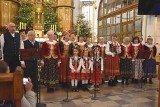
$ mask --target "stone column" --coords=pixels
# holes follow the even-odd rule
[[[62,28],[62,31],[66,31],[72,29],[73,25],[73,12],[74,6],[73,8],[74,5],[73,0],[58,0],[57,7],[58,19],[60,28]]]

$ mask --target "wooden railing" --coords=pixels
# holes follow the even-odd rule
[[[14,73],[0,73],[0,100],[6,100],[13,101],[15,105],[15,107],[21,107],[21,101],[23,94],[23,85],[22,78],[22,74],[20,70],[18,70]]]

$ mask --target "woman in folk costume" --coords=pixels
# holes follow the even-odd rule
[[[78,92],[78,90],[77,85],[78,87],[78,81],[80,78],[81,63],[81,58],[79,56],[79,48],[78,44],[74,44],[73,47],[72,51],[73,49],[73,55],[74,56],[70,57],[69,66],[70,70],[69,75],[69,77],[71,81],[72,91],[74,92]]]
[[[101,50],[101,56],[104,60],[105,55],[105,51],[106,45],[104,41],[104,37],[100,37],[99,40],[98,46],[100,46]]]
[[[60,41],[59,44],[61,56],[61,62],[59,70],[59,80],[62,84],[63,89],[66,85],[67,80],[66,82],[67,79],[66,78],[67,67],[68,69],[69,65],[68,66],[69,59],[69,55],[68,57],[69,49],[69,41],[68,43],[70,34],[66,32],[64,36],[63,40]]]
[[[132,66],[132,62],[133,54],[134,56],[133,50],[130,39],[129,37],[125,37],[122,44],[121,45],[121,53],[119,54],[120,58],[120,72],[122,79],[122,84],[124,84],[124,80],[127,86],[128,84],[128,79],[133,75]]]
[[[94,83],[94,85],[97,89],[98,92],[99,90],[99,85],[102,84],[102,74],[104,69],[103,62],[103,58],[100,56],[102,55],[101,52],[101,48],[97,45],[96,47],[95,45],[93,52],[94,50],[93,55],[93,60],[91,60],[91,68],[92,68],[93,65],[93,70],[91,69],[91,74],[92,72],[91,76],[91,80],[90,81],[93,85]]]
[[[83,56],[83,52],[85,47],[83,46],[87,43],[84,42],[84,37],[81,35],[80,35],[78,40],[80,40],[76,43],[78,44],[80,48],[80,51],[79,54],[81,58]]]
[[[147,83],[147,78],[149,78],[149,83],[152,84],[152,78],[155,78],[156,76],[156,58],[155,57],[157,52],[157,48],[156,47],[153,43],[153,40],[150,36],[147,40],[147,43],[144,44],[144,50],[146,50],[152,53],[150,55],[148,60],[147,58],[144,62],[143,68],[144,72],[144,79],[145,77],[144,82]]]
[[[54,40],[54,32],[52,31],[48,31],[47,34],[49,40],[48,40],[42,44],[42,49],[41,49],[44,65],[43,70],[41,75],[41,79],[42,85],[43,83],[46,87],[47,85],[47,91],[49,92],[53,92],[56,85],[57,84],[59,83],[58,78],[58,67],[60,64],[60,50],[58,42]]]
[[[101,52],[101,57],[104,59],[105,59],[105,51],[106,45],[104,39],[104,37],[99,37],[99,41],[98,46],[100,46]],[[104,81],[107,77],[106,78],[104,72],[102,75],[102,81],[104,84]],[[104,61],[104,64],[105,64],[106,60],[102,60]],[[105,69],[105,65],[104,65],[104,69]]]
[[[115,76],[119,76],[120,75],[119,66],[119,58],[118,54],[122,53],[121,52],[121,48],[120,45],[117,41],[117,35],[115,34],[113,34],[111,38],[111,41],[108,41],[107,44],[105,52],[106,56],[106,64],[105,75],[110,76],[109,79],[108,85],[110,86],[114,86],[116,85],[115,83],[117,80],[116,81]]]
[[[143,48],[143,47],[141,43],[140,44],[139,36],[138,38],[137,36],[133,38],[132,43],[134,54],[133,61],[132,59],[133,63],[133,68],[134,78],[132,78],[132,83],[136,83],[137,84],[139,79],[140,80],[141,80],[143,76],[143,71],[142,66],[143,68],[142,62],[143,64],[143,59],[140,59],[136,58],[139,51],[144,49]]]
[[[145,44],[143,40],[143,35],[139,36],[138,35],[141,45],[142,43],[142,46]]]
[[[74,34],[72,34],[74,33],[70,34],[69,41],[69,56],[73,56],[73,52],[74,44],[78,43],[76,42],[76,38]]]
[[[84,52],[83,53],[83,57],[81,58],[82,62],[81,60],[82,64],[80,65],[82,65],[81,76],[82,84],[82,88],[84,91],[88,91],[88,87],[87,89],[88,85],[87,87],[88,83],[88,80],[90,80],[90,71],[93,71],[93,63],[91,62],[91,58],[88,57],[89,52],[88,48],[85,48]]]
[[[88,55],[91,59],[93,56],[93,47],[94,47],[92,43],[91,42],[91,38],[87,38],[86,43],[84,46],[86,48],[88,48],[88,52],[90,53]]]

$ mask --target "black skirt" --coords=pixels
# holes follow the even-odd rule
[[[126,58],[124,59],[120,58],[120,73],[122,77],[129,77],[133,76],[133,68],[132,59],[130,58]]]
[[[59,83],[58,78],[58,59],[48,58],[47,57],[44,61],[44,68],[42,69],[41,76],[41,83],[46,86],[49,87],[55,87],[55,85]]]

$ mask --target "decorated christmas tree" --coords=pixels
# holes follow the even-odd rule
[[[74,23],[74,31],[76,35],[81,35],[85,37],[90,37],[91,35],[91,29],[88,25],[88,23],[85,19],[84,21],[85,16],[83,14],[79,14],[77,17],[77,21],[75,25]]]
[[[19,24],[21,23],[19,22],[24,23],[27,24],[23,26],[25,26],[25,30],[26,28],[27,30],[31,28],[33,28],[33,12],[32,14],[33,10],[33,6],[30,4],[29,0],[22,0],[19,6],[18,15],[17,17],[16,15],[16,22],[18,26],[17,27],[18,30],[23,29],[19,27],[21,26]]]
[[[53,3],[50,1],[48,2],[46,2],[44,9],[44,30],[47,31],[51,29],[51,25],[56,25],[56,27],[58,23],[57,22],[57,15],[53,7]]]

